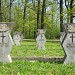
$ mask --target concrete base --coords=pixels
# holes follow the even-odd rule
[[[9,56],[11,55],[4,55],[0,56],[0,61],[4,63],[7,63],[5,62],[10,63],[12,62],[12,61],[11,57]]]

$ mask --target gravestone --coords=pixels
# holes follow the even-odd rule
[[[44,33],[45,35],[45,30],[41,29],[38,29],[38,34],[36,39],[38,47],[38,49],[43,50],[45,50],[45,45],[44,47],[46,40],[45,36]]]
[[[22,33],[20,33],[20,39],[21,37],[20,41],[23,41],[23,37],[24,38]]]
[[[65,59],[64,62],[64,64],[68,64],[75,63],[75,23],[70,23],[68,24],[64,24],[65,31],[60,34],[62,34],[60,38],[60,42],[63,48],[64,48],[64,53],[65,51],[66,57],[63,59]]]
[[[6,22],[0,22],[0,62],[5,62],[3,63],[8,62],[12,62],[10,55],[11,50],[13,43],[14,45],[12,38],[10,34],[11,28],[13,24],[14,23]]]
[[[20,45],[21,38],[19,33],[15,33],[13,37],[14,45],[15,43],[17,47],[18,46]]]

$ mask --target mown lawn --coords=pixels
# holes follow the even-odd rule
[[[59,56],[57,57],[62,56],[63,57],[64,56],[64,52],[62,48],[63,47],[61,47],[59,42],[46,42],[45,46],[46,48],[46,50],[38,50],[38,48],[36,42],[27,42],[23,41],[23,43],[22,41],[20,46],[16,46],[14,45],[11,52],[11,56],[16,56],[25,57],[38,56],[48,57],[55,56],[53,57]]]
[[[64,65],[61,63],[56,63],[52,62],[54,63],[48,62],[40,62],[38,61],[32,62],[25,60],[11,60],[13,61],[12,63],[8,63],[4,64],[5,63],[0,63],[0,75],[75,75],[75,64],[70,64]],[[14,57],[12,56],[17,57],[17,56],[20,57],[30,57],[35,56],[40,57],[38,56],[45,57],[56,57],[58,56],[63,57],[64,55],[64,53],[61,47],[59,42],[46,42],[45,47],[46,45],[46,50],[38,50],[37,45],[36,47],[36,42],[30,42],[22,41],[20,46],[16,46],[14,45],[11,52],[11,56]]]
[[[47,62],[47,63],[35,61],[37,62],[35,62],[21,61],[13,61],[13,62],[9,64],[9,63],[3,65],[3,63],[0,63],[0,75],[75,75],[75,65],[74,64],[68,65],[64,65],[56,63],[51,63]]]

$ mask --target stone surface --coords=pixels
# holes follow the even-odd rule
[[[12,29],[14,24],[13,22],[0,22],[0,30],[3,25],[3,29],[2,29],[4,32],[4,29],[9,30],[10,33]]]
[[[15,43],[18,47],[20,44],[20,42],[21,38],[19,34],[15,34],[13,37],[14,45]]]
[[[39,34],[36,39],[38,47],[38,49],[45,50],[45,45],[44,47],[46,40],[45,35],[44,34],[42,30],[41,30]],[[41,31],[42,31],[42,32],[41,33]]]
[[[74,24],[73,23],[71,27],[71,24],[68,24],[70,26],[66,26],[65,30],[66,29],[67,29],[66,32],[63,32],[61,33],[60,42],[62,46],[63,47],[66,54],[67,55],[65,59],[64,64],[68,64],[75,63],[75,26],[72,26],[75,24]]]
[[[21,38],[20,41],[22,41],[24,37],[23,38],[23,34],[21,34],[20,37]]]
[[[0,62],[5,62],[3,63],[8,62],[12,62],[10,55],[11,50],[13,43],[12,37],[11,36],[9,32],[9,30],[7,26],[7,24],[0,24]]]

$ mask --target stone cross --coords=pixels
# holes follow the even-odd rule
[[[75,35],[74,37],[72,33],[72,36],[69,37],[72,38],[72,44],[74,40],[73,40],[75,37]]]
[[[14,44],[17,46],[21,45],[20,44],[21,38],[19,34],[15,34],[13,37]]]
[[[70,64],[75,63],[75,23],[67,23],[69,24],[64,24],[65,32],[64,30],[64,35],[60,37],[60,41],[61,45],[64,50],[65,54],[64,59],[64,64]]]
[[[7,36],[4,36],[4,32],[2,32],[2,36],[1,35],[0,37],[2,37],[2,41],[2,45],[4,45],[4,38]]]
[[[38,49],[43,50],[45,50],[45,45],[44,47],[46,40],[44,33],[45,33],[43,29],[39,29],[38,31],[38,35],[36,39],[38,47]]]
[[[2,60],[4,60],[4,38],[7,36],[4,36],[4,32],[6,31],[2,32],[4,31],[0,32],[2,33],[2,36],[1,35],[0,37],[2,37],[2,44],[1,47],[3,48],[2,51],[3,52],[2,55],[3,53],[2,57],[3,55]]]
[[[0,22],[0,38],[1,36],[0,41],[1,44],[0,49],[0,62],[7,63],[5,62],[10,62],[8,63],[12,62],[10,54],[11,50],[12,47],[14,43],[13,42],[12,38],[10,34],[11,28],[10,30],[11,24],[10,22]]]

